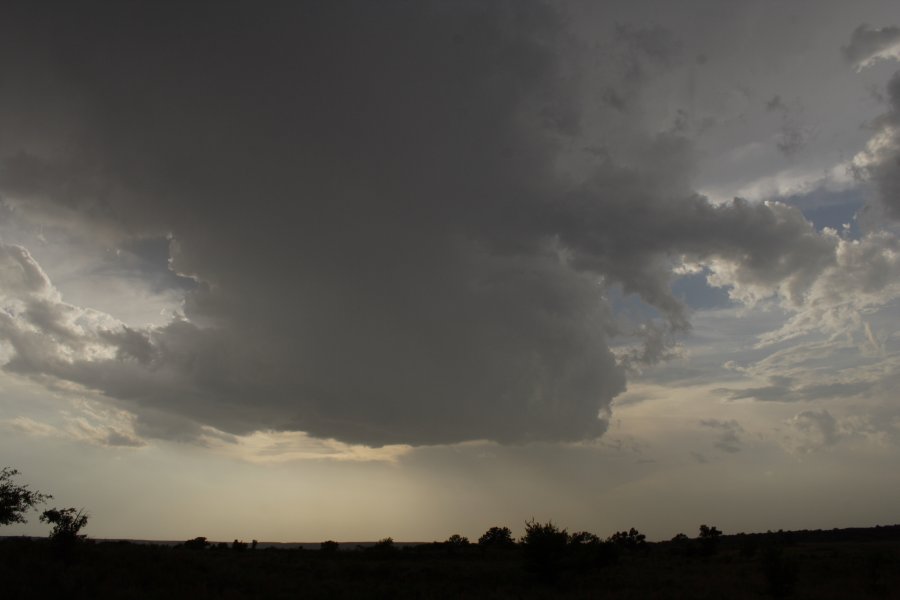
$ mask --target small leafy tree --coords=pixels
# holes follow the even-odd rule
[[[632,527],[629,531],[623,531],[615,533],[607,540],[625,549],[630,550],[646,548],[645,535],[640,533],[639,531]]]
[[[535,547],[539,546],[554,547],[565,547],[569,540],[568,532],[564,529],[560,529],[550,521],[545,524],[540,523],[532,519],[526,522],[526,533],[522,541],[525,544],[526,548],[530,546]]]
[[[722,534],[723,533],[714,526],[710,527],[704,524],[702,524],[699,529],[699,536],[701,552],[705,555],[710,555],[715,554],[718,548],[719,539]]]
[[[600,537],[590,532],[585,531],[581,531],[571,534],[569,537],[569,543],[574,546],[580,546],[595,545],[601,543]]]
[[[481,547],[505,547],[512,546],[514,543],[511,530],[507,527],[495,527],[490,528],[480,537],[478,542]]]
[[[374,545],[370,548],[373,552],[381,554],[388,554],[392,553],[398,549],[394,542],[393,538],[389,537],[386,537],[374,543]]]
[[[593,568],[601,568],[614,563],[618,560],[619,546],[609,541],[604,541],[591,532],[581,531],[569,535],[569,549],[572,555],[574,567],[582,571]]]
[[[183,543],[183,547],[187,549],[196,550],[203,550],[207,548],[210,544],[206,537],[201,536],[188,540]]]
[[[83,509],[67,508],[53,508],[43,512],[39,519],[44,522],[54,525],[49,538],[55,542],[69,544],[84,539],[86,536],[78,532],[87,525],[89,516]]]
[[[710,527],[704,524],[701,524],[699,530],[699,537],[702,539],[717,539],[723,533],[714,526]]]
[[[457,534],[453,534],[444,542],[446,546],[457,547],[461,547],[468,546],[470,542],[467,537]]]
[[[51,495],[29,490],[27,485],[19,485],[14,481],[14,477],[19,474],[18,470],[6,467],[0,469],[0,525],[9,525],[15,523],[23,523],[27,522],[24,515],[28,511],[52,498]]]
[[[526,522],[526,532],[523,540],[527,569],[545,578],[553,579],[558,575],[566,550],[569,539],[566,529],[560,529],[550,521],[545,524],[539,523],[533,519]]]

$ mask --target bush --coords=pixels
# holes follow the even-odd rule
[[[320,551],[324,553],[334,553],[338,551],[340,546],[338,542],[332,540],[328,540],[320,543]]]
[[[599,544],[601,541],[599,537],[592,533],[584,531],[574,533],[569,536],[569,543],[574,546],[582,546]]]
[[[495,548],[500,547],[508,547],[514,544],[511,531],[508,527],[498,527],[494,526],[487,530],[479,539],[478,544],[482,547],[486,548],[491,547]]]
[[[526,531],[523,541],[527,569],[547,578],[554,578],[559,574],[569,541],[569,537],[566,529],[560,529],[551,522],[544,524],[531,520],[526,523]]]
[[[386,554],[395,552],[397,549],[393,539],[390,537],[386,537],[376,542],[370,549],[373,552]]]
[[[584,531],[569,535],[569,548],[572,554],[573,565],[580,570],[586,570],[592,568],[601,568],[616,563],[619,556],[619,547],[611,542],[601,540],[597,535]]]
[[[699,529],[699,536],[701,553],[707,556],[715,554],[718,549],[719,538],[723,533],[714,526],[712,527],[702,524]]]
[[[53,525],[50,535],[50,538],[55,541],[75,541],[87,537],[78,532],[87,525],[89,516],[83,509],[67,508],[60,509],[54,508],[44,511],[40,517],[41,522],[46,522]]]
[[[646,547],[645,535],[634,528],[632,528],[628,531],[616,532],[606,540],[624,549],[629,550],[642,549]]]
[[[184,548],[194,550],[204,550],[211,544],[207,541],[207,537],[200,536],[186,541],[182,545]]]
[[[470,543],[467,537],[456,534],[452,534],[444,543],[445,545],[456,548],[457,547],[464,547],[469,545]]]

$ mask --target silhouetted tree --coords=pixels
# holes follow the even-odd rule
[[[378,553],[389,553],[394,551],[397,549],[393,539],[390,537],[385,537],[374,544],[371,549]]]
[[[78,532],[87,525],[89,516],[83,509],[67,508],[60,509],[54,508],[43,512],[39,519],[44,522],[54,525],[49,538],[55,542],[66,544],[70,544],[85,538],[86,536]]]
[[[611,542],[601,540],[597,535],[584,531],[574,533],[569,536],[569,548],[572,553],[574,566],[581,570],[603,567],[614,563],[618,560],[619,550],[618,546]]]
[[[482,547],[507,547],[514,544],[511,531],[508,527],[498,527],[494,526],[487,530],[479,539],[478,544]]]
[[[558,576],[569,539],[566,529],[560,529],[550,521],[545,524],[539,523],[533,519],[526,522],[526,533],[522,540],[524,547],[527,568],[545,578],[554,579]]]
[[[608,541],[613,543],[625,549],[632,550],[646,547],[645,537],[647,537],[634,528],[630,528],[630,530],[626,532],[626,531],[617,532],[608,538]]]
[[[0,525],[8,525],[14,523],[23,523],[27,522],[24,516],[27,511],[52,498],[51,495],[29,490],[27,485],[19,485],[12,479],[20,473],[15,469],[5,467],[0,470]]]
[[[572,534],[569,537],[569,543],[574,546],[593,545],[601,542],[600,538],[596,535],[592,533],[584,531],[580,531]]]
[[[454,547],[461,547],[468,546],[470,542],[467,537],[456,534],[452,534],[443,544]]]
[[[702,539],[717,539],[723,533],[714,526],[710,527],[704,524],[702,524],[699,529],[699,537]]]
[[[251,549],[254,550],[256,549],[258,545],[258,541],[255,539],[253,539],[251,543]]]
[[[207,548],[210,544],[205,537],[200,536],[186,541],[182,544],[184,548],[195,550],[203,550]]]
[[[338,551],[340,546],[338,542],[332,540],[323,541],[320,545],[320,550],[325,553],[333,553]]]
[[[245,542],[235,539],[232,544],[231,549],[237,551],[242,551],[246,550],[247,546]]]
[[[705,555],[713,555],[718,549],[719,538],[723,533],[714,526],[712,527],[702,524],[699,529],[699,536],[701,552]]]

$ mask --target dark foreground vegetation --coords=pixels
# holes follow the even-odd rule
[[[346,548],[333,541],[323,541],[318,549],[261,547],[256,540],[212,543],[202,536],[174,545],[93,541],[81,533],[90,516],[81,508],[52,508],[41,512],[40,520],[53,526],[47,539],[13,538],[0,539],[0,600],[43,598],[69,599],[236,598],[636,598],[900,598],[900,525],[876,528],[724,535],[714,526],[701,525],[695,538],[680,533],[668,542],[650,543],[634,528],[602,538],[585,531],[571,533],[551,523],[526,522],[524,536],[517,542],[508,527],[490,527],[475,544],[457,534],[442,542],[399,546],[389,537],[371,545]],[[0,525],[26,522],[26,514],[53,498],[17,482],[18,470],[0,468]]]
[[[368,548],[345,549],[330,542],[317,549],[254,549],[248,544],[209,544],[202,537],[176,547],[122,542],[63,541],[10,538],[0,542],[0,596],[7,599],[49,598],[485,598],[898,598],[900,594],[900,526],[865,529],[678,538],[668,542],[648,543],[624,531],[603,541],[590,534],[567,534],[551,524],[531,523],[523,541],[476,544],[456,536],[444,542],[399,548],[388,539]]]

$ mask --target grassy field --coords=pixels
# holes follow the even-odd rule
[[[333,553],[313,550],[207,548],[203,549],[117,542],[82,542],[68,547],[44,540],[8,539],[0,542],[0,597],[7,599],[58,598],[263,598],[600,598],[900,598],[900,539],[893,527],[872,534],[840,534],[836,532],[804,532],[721,537],[712,548],[698,540],[646,544],[634,549],[606,543],[538,550],[519,544],[504,548],[434,544],[400,548],[342,549]]]

